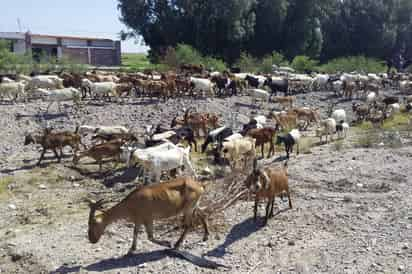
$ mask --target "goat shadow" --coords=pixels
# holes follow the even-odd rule
[[[63,265],[54,271],[50,272],[53,274],[61,274],[76,273],[83,269],[88,271],[99,272],[107,271],[124,268],[131,267],[136,268],[143,264],[158,261],[163,259],[168,256],[165,250],[156,250],[151,252],[135,254],[131,255],[127,255],[117,258],[113,258],[105,259],[85,267],[81,266],[77,266],[69,267]]]
[[[207,252],[204,256],[219,257],[219,258],[223,257],[227,253],[226,249],[236,242],[242,239],[247,237],[263,228],[263,226],[255,222],[253,218],[249,218],[238,224],[232,227],[224,242],[220,245],[212,250]]]
[[[141,170],[138,168],[133,167],[129,168],[124,168],[116,170],[114,176],[109,176],[104,179],[103,184],[107,187],[112,187],[116,184],[121,183],[127,183],[134,182],[141,174]],[[118,173],[121,172],[120,174]]]
[[[224,242],[220,245],[212,250],[203,255],[204,256],[217,257],[222,258],[227,253],[226,250],[229,247],[234,243],[244,238],[246,238],[265,227],[263,224],[264,217],[258,217],[257,221],[256,223],[252,217],[232,227]],[[274,213],[273,217],[268,220],[268,222],[275,217],[280,214],[290,209],[288,208],[284,209],[281,209]]]
[[[10,174],[15,172],[18,171],[27,171],[31,170],[35,168],[46,168],[54,164],[64,164],[64,162],[58,163],[57,158],[54,156],[49,155],[51,156],[45,156],[42,161],[41,165],[37,165],[38,158],[32,159],[25,159],[21,160],[26,164],[35,161],[35,163],[34,164],[26,165],[12,169],[8,169],[0,170],[0,173]],[[62,156],[62,160],[68,158],[72,157],[73,156],[69,155],[66,154]],[[51,161],[46,161],[49,160]]]
[[[82,269],[89,271],[98,272],[108,271],[121,268],[132,267],[138,267],[143,264],[152,262],[159,261],[167,257],[171,257],[179,259],[182,259],[200,267],[203,267],[211,269],[216,269],[220,267],[231,268],[226,266],[206,259],[192,254],[185,251],[174,250],[170,249],[164,249],[160,250],[152,251],[151,252],[128,255],[118,258],[113,258],[101,260],[101,261],[87,266],[83,268],[82,266],[74,266],[72,267],[62,266],[55,270],[50,273],[55,274],[66,274],[71,273],[78,272]]]
[[[64,117],[69,117],[68,113],[64,112],[60,112],[62,113],[38,113],[33,115],[25,114],[16,113],[15,117],[16,120],[20,120],[24,118],[28,118],[40,121],[44,120],[47,121],[56,119]]]

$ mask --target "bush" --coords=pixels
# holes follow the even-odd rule
[[[292,68],[296,70],[298,72],[302,73],[314,71],[318,63],[318,61],[314,60],[307,56],[301,55],[300,56],[296,56],[293,60],[291,64]]]
[[[184,63],[194,64],[199,65],[203,63],[203,58],[201,54],[195,49],[189,45],[183,44],[178,44],[176,48],[175,47],[175,52],[177,65]]]
[[[258,64],[258,60],[249,54],[245,52],[242,52],[239,59],[236,61],[235,66],[235,67],[239,67],[243,72],[256,72],[257,70]]]
[[[206,68],[210,70],[219,71],[223,71],[227,69],[227,66],[225,62],[219,59],[212,57],[208,56],[204,57],[198,51],[192,47],[188,45],[182,44],[178,44],[176,48],[170,47],[166,50],[166,54],[163,57],[160,65],[164,67],[177,68],[181,64],[194,64],[198,65],[202,64]],[[155,65],[156,68],[159,65]]]
[[[204,66],[208,69],[212,71],[218,71],[223,72],[221,71],[227,70],[227,66],[225,62],[219,59],[218,59],[211,57],[204,57],[202,62]]]
[[[284,65],[288,65],[288,63],[284,56],[280,53],[279,53],[275,51],[270,55],[268,55],[262,58],[262,59],[259,63],[258,61],[258,66],[257,70],[260,72],[265,73],[272,73],[273,71],[273,65],[280,66]]]
[[[383,61],[377,59],[364,57],[365,56],[354,56],[350,57],[345,57],[334,59],[325,64],[318,67],[318,70],[325,73],[350,72],[356,71],[360,72],[369,73],[375,73],[386,72],[387,67]]]

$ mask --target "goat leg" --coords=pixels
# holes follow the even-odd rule
[[[262,158],[264,158],[264,143],[262,143],[261,146],[261,150]]]
[[[45,151],[46,153],[46,149],[44,147],[43,150],[38,161],[36,165],[39,166],[44,157]]]
[[[257,219],[257,215],[258,203],[259,201],[257,197],[255,198],[254,211],[254,220],[256,223]]]
[[[194,211],[199,219],[200,217],[200,220],[204,229],[204,235],[202,240],[205,241],[207,241],[210,233],[209,234],[208,225],[207,219],[203,212],[200,211],[200,209],[198,209]]]
[[[289,208],[292,209],[292,203],[289,190],[288,190],[287,194],[289,203]]]
[[[153,222],[148,222],[144,224],[149,241],[150,241],[156,244],[170,248],[171,247],[171,243],[168,241],[162,241],[154,239],[153,232]]]
[[[184,226],[184,230],[177,242],[175,243],[174,248],[174,249],[178,249],[180,245],[184,239],[189,229],[189,226],[185,224]]]
[[[135,223],[133,234],[133,238],[132,245],[128,253],[128,254],[132,254],[136,249],[137,236],[138,234],[140,225],[136,224]]]
[[[264,226],[266,225],[270,215],[271,199],[268,199],[268,201],[266,207],[265,217],[264,222]]]
[[[271,205],[269,217],[273,217],[274,216],[274,212],[273,211],[275,198],[274,196],[271,202]]]

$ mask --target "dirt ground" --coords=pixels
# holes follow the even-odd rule
[[[235,98],[198,100],[172,100],[164,104],[128,101],[123,104],[87,105],[77,114],[68,105],[62,115],[52,106],[52,113],[40,119],[47,105],[38,101],[13,105],[5,104],[0,106],[0,137],[0,273],[244,273],[412,273],[412,144],[405,131],[401,135],[401,146],[388,146],[384,140],[366,148],[359,145],[359,136],[366,133],[353,129],[346,140],[305,149],[298,155],[293,154],[289,163],[290,186],[293,208],[289,210],[287,200],[276,199],[276,215],[264,227],[261,220],[256,224],[253,220],[253,201],[240,201],[220,215],[209,218],[212,228],[210,240],[202,243],[202,229],[197,229],[188,235],[180,249],[227,266],[214,270],[199,267],[185,260],[169,256],[163,248],[148,241],[145,232],[141,232],[136,253],[130,256],[125,256],[131,244],[133,226],[120,222],[109,227],[98,244],[90,244],[87,238],[88,207],[85,199],[103,197],[118,201],[127,195],[135,186],[136,171],[120,165],[118,170],[111,172],[112,164],[106,163],[104,175],[97,173],[97,167],[88,160],[82,161],[78,168],[73,168],[69,149],[66,157],[60,165],[53,158],[46,159],[40,168],[35,166],[40,149],[33,145],[23,146],[25,133],[37,130],[46,123],[58,129],[74,130],[76,123],[94,125],[125,125],[141,133],[144,125],[159,122],[167,126],[175,114],[183,114],[182,108],[193,105],[197,110],[221,113],[224,121],[228,122],[231,111],[239,111],[237,127],[255,114],[266,114],[268,110],[249,108],[250,97]],[[320,106],[324,117],[332,94],[317,92],[298,96],[298,106]],[[155,226],[155,236],[163,240],[176,241],[181,231],[170,231],[170,227],[162,223]],[[211,165],[204,156],[192,154],[198,172]],[[278,149],[274,158],[261,161],[268,166],[279,165],[278,157],[285,153]],[[346,109],[351,118],[350,102],[341,102],[338,106]],[[221,180],[209,180],[208,192],[214,190],[213,184],[219,184]],[[264,207],[262,202],[259,212],[263,217]],[[311,136],[312,132],[305,132],[304,136]]]

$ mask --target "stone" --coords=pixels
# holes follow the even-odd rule
[[[12,210],[16,210],[17,208],[17,206],[13,204],[9,204],[8,207],[8,208]]]

